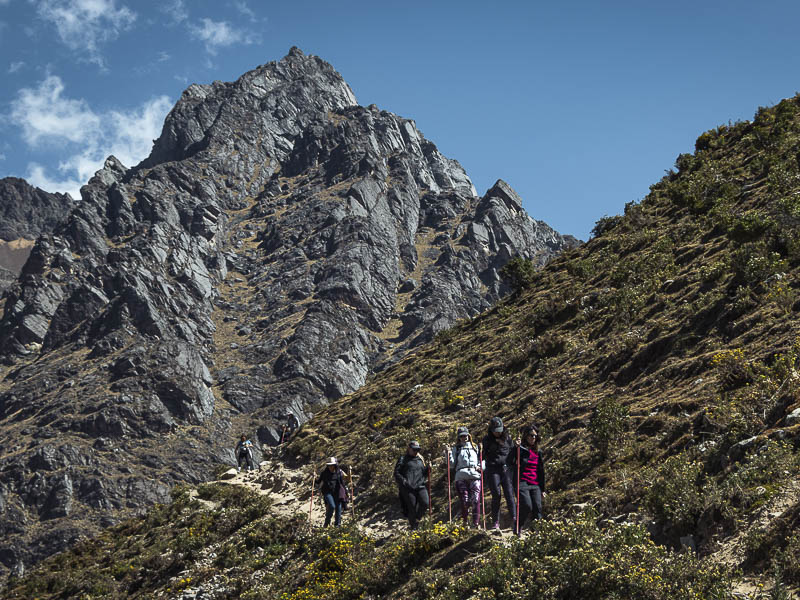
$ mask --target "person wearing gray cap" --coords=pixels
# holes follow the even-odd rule
[[[480,497],[481,491],[479,457],[477,447],[473,444],[467,427],[462,426],[457,429],[457,444],[449,449],[449,467],[455,471],[455,487],[460,501],[462,521],[465,527],[468,522],[469,509],[472,508],[473,518],[472,522],[474,527],[478,527],[480,516]]]
[[[410,442],[406,451],[397,461],[394,471],[394,477],[399,487],[400,502],[403,513],[408,519],[411,531],[417,529],[418,522],[428,509],[430,500],[426,486],[427,479],[430,469],[419,452],[420,448],[419,442],[415,440]]]
[[[486,463],[485,477],[488,481],[492,498],[491,507],[491,515],[494,530],[499,530],[499,519],[501,500],[501,489],[505,496],[508,507],[512,516],[512,529],[516,532],[516,505],[512,474],[509,464],[514,446],[514,442],[504,426],[501,418],[496,416],[489,421],[489,431],[483,439],[483,457]]]

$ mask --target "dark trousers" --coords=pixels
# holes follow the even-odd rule
[[[244,461],[249,469],[254,469],[254,465],[251,452],[247,451],[243,451],[238,454],[237,460],[238,458],[238,465],[240,469]]]
[[[323,497],[326,507],[326,515],[324,525],[326,527],[330,525],[331,519],[335,511],[335,516],[334,525],[338,528],[341,524],[341,517],[343,505],[342,501],[335,499],[332,493],[325,493]]]
[[[519,529],[521,530],[529,516],[533,520],[542,518],[542,495],[539,486],[530,484],[523,481],[520,485],[520,520]]]
[[[513,520],[516,521],[516,507],[514,487],[512,480],[511,470],[507,468],[489,468],[485,473],[485,478],[487,479],[492,498],[491,505],[491,516],[494,523],[499,522],[499,517],[501,501],[501,488],[504,495]]]
[[[427,490],[425,488],[410,490],[403,488],[400,491],[405,507],[411,529],[415,529],[419,520],[425,514],[429,507],[429,498]]]

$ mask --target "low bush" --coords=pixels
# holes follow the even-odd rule
[[[436,591],[422,597],[447,599],[475,598],[500,600],[581,598],[587,600],[614,598],[662,600],[709,598],[733,598],[731,576],[723,567],[698,559],[690,553],[677,554],[653,543],[645,529],[637,525],[613,525],[601,529],[596,522],[596,514],[586,513],[575,521],[536,521],[532,534],[523,542],[494,546],[492,550],[465,567],[460,575],[448,586],[436,585]]]
[[[626,430],[629,417],[628,409],[622,405],[615,399],[611,397],[605,397],[597,404],[590,419],[589,428],[593,446],[603,458],[607,458],[611,454],[616,451],[621,443]]]

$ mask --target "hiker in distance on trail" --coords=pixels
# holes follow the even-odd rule
[[[237,472],[241,471],[242,463],[246,463],[248,472],[254,470],[253,449],[253,445],[246,435],[242,434],[235,448],[235,453],[237,460]]]
[[[399,495],[403,514],[409,519],[409,526],[411,530],[417,529],[418,523],[421,518],[429,508],[430,500],[426,485],[430,472],[430,467],[426,464],[420,452],[420,444],[415,440],[410,442],[405,453],[397,461],[394,471],[394,477],[399,487]]]
[[[488,433],[483,439],[483,458],[486,464],[486,470],[484,476],[487,479],[492,498],[491,503],[491,515],[492,529],[499,530],[500,524],[501,489],[505,497],[513,522],[512,529],[516,532],[516,507],[512,471],[510,464],[514,443],[504,425],[501,418],[496,416],[490,420]]]
[[[452,447],[447,447],[449,458],[449,468],[455,472],[454,480],[461,507],[461,517],[465,527],[468,523],[468,516],[471,507],[472,513],[472,523],[474,527],[478,527],[480,518],[481,475],[480,471],[482,467],[479,463],[479,455],[477,447],[473,444],[467,427],[458,427],[456,445]]]
[[[333,515],[335,514],[334,526],[338,528],[341,524],[341,516],[344,509],[349,498],[342,471],[339,465],[336,457],[330,457],[325,468],[318,477],[315,483],[320,483],[320,490],[324,500],[326,508],[325,527],[329,526]]]
[[[292,438],[299,427],[299,421],[297,417],[293,412],[289,411],[287,414],[286,433],[286,437],[284,441],[288,441]]]
[[[539,435],[535,426],[526,426],[522,432],[521,439],[517,440],[518,451],[512,455],[515,463],[519,455],[519,462],[517,470],[518,476],[519,508],[518,524],[520,528],[514,532],[520,535],[525,523],[529,516],[534,520],[542,518],[542,498],[546,497],[545,488],[545,475],[544,464],[539,449]]]

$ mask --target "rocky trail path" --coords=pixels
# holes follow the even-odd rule
[[[780,517],[788,510],[800,503],[800,481],[791,481],[785,488],[762,507],[755,519],[746,526],[733,535],[723,540],[719,540],[720,548],[712,556],[715,561],[733,569],[739,568],[747,559],[747,549],[746,544],[748,537],[760,530],[767,528],[771,522]],[[752,595],[760,592],[762,588],[757,585],[764,582],[762,577],[760,581],[755,578],[746,578],[741,581],[735,590],[740,593]]]
[[[311,489],[311,472],[307,467],[293,468],[284,463],[277,455],[262,462],[259,469],[253,471],[230,469],[224,473],[214,483],[243,486],[272,499],[275,515],[279,517],[291,517],[299,514],[309,516]],[[348,504],[347,510],[342,517],[343,524],[357,518],[360,530],[371,537],[378,539],[386,539],[397,531],[407,529],[407,522],[393,506],[387,511],[376,514],[358,514],[358,496],[356,498],[354,517],[352,504]],[[311,510],[311,523],[314,528],[322,528],[325,517],[325,507],[317,489],[314,495],[313,506]],[[511,540],[513,535],[510,529],[505,529],[498,533],[494,533],[491,537],[499,542]],[[457,499],[453,496],[453,520],[457,518]]]
[[[216,483],[243,486],[272,499],[275,513],[277,517],[290,517],[299,514],[308,516],[310,506],[312,527],[323,527],[325,515],[324,501],[320,498],[318,489],[314,492],[313,506],[311,506],[311,472],[307,467],[291,468],[278,457],[272,457],[262,462],[259,469],[253,471],[230,469],[224,473]],[[380,538],[388,537],[400,527],[405,526],[405,521],[400,519],[367,518],[359,517],[361,529],[370,536]],[[354,518],[352,504],[348,504],[347,510],[342,517],[343,523]],[[358,501],[356,497],[356,511]]]

